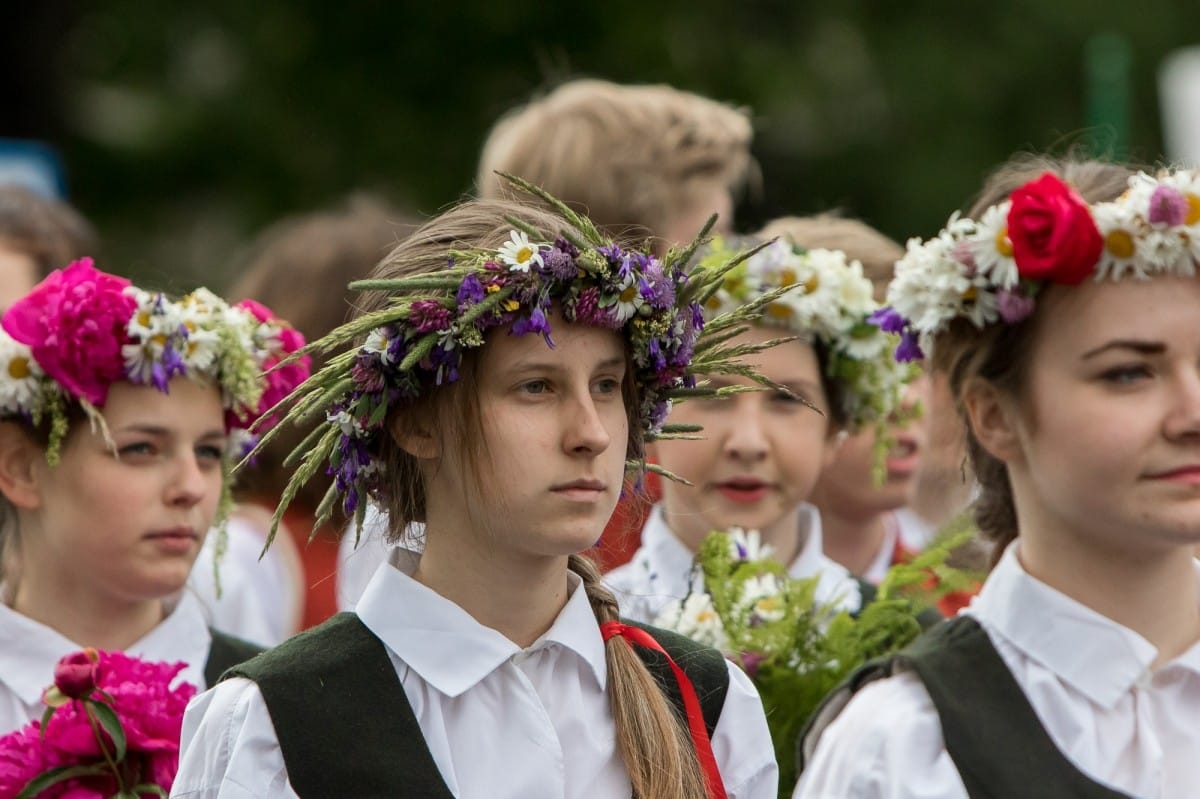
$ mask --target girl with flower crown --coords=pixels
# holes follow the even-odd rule
[[[699,440],[670,440],[653,444],[652,454],[659,465],[688,482],[663,485],[663,499],[652,511],[642,532],[642,544],[631,562],[608,573],[605,579],[623,597],[630,617],[651,621],[690,592],[693,558],[710,531],[737,528],[756,531],[757,539],[798,578],[817,577],[816,599],[823,604],[857,613],[867,587],[824,554],[819,511],[806,501],[819,476],[835,454],[842,430],[866,428],[885,423],[897,407],[909,369],[895,365],[889,356],[892,337],[865,321],[877,307],[860,263],[835,250],[803,250],[776,239],[730,272],[707,306],[708,314],[724,312],[784,291],[769,303],[760,321],[730,343],[758,346],[778,337],[794,338],[748,358],[755,369],[783,390],[745,392],[686,404],[672,411],[671,422],[703,426],[705,433]],[[713,375],[712,384],[743,392],[754,383],[739,375]],[[706,257],[719,262],[731,256],[726,244],[718,240]],[[662,619],[674,628],[680,619]]]
[[[436,217],[397,246],[360,288],[368,291],[359,317],[314,345],[331,353],[327,366],[296,393],[291,419],[315,413],[329,420],[296,450],[299,465],[288,493],[328,466],[336,476],[322,512],[338,501],[361,524],[368,501],[385,507],[393,541],[422,529],[421,540],[394,551],[374,575],[357,607],[232,671],[230,678],[194,701],[185,719],[183,755],[174,797],[291,796],[486,797],[774,797],[778,778],[761,703],[747,678],[718,654],[674,634],[624,623],[595,566],[581,554],[598,538],[620,494],[627,464],[641,470],[645,437],[673,433],[662,421],[669,401],[695,392],[692,358],[720,372],[729,364],[725,349],[702,338],[699,303],[719,278],[717,270],[684,271],[690,252],[657,256],[611,245],[586,221],[559,204],[556,213],[510,201],[472,201]]]
[[[1200,318],[1200,176],[1190,170],[1138,175],[1114,164],[1049,162],[1006,169],[990,183],[979,203],[929,242],[911,241],[878,322],[904,336],[900,356],[915,358],[927,353],[947,376],[969,430],[969,452],[981,487],[975,510],[980,530],[996,542],[993,571],[965,613],[931,631],[900,656],[866,667],[827,703],[801,745],[807,768],[796,790],[797,797],[1178,797],[1195,795],[1200,775],[1200,568],[1192,554],[1200,536]]]
[[[197,599],[182,590],[209,528],[220,521],[227,506],[229,454],[260,414],[306,375],[301,362],[264,377],[263,369],[289,354],[280,337],[287,327],[263,308],[231,307],[202,288],[177,301],[135,288],[126,280],[97,270],[87,258],[52,274],[8,309],[0,321],[0,467],[3,566],[0,611],[0,733],[42,716],[42,690],[51,682],[58,659],[82,647],[124,651],[148,660],[184,661],[181,679],[201,687],[255,650],[211,631]]]

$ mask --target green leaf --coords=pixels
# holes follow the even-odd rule
[[[49,770],[30,781],[14,799],[33,799],[50,787],[64,781],[82,777],[102,775],[109,771],[107,764],[96,764],[65,766]]]
[[[125,758],[127,742],[125,732],[115,711],[108,705],[102,702],[96,702],[88,701],[88,706],[90,711],[94,713],[96,719],[111,738],[116,751],[112,758],[119,762]]]

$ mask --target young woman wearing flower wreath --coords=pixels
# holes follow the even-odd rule
[[[709,302],[708,313],[727,312],[781,290],[786,291],[769,304],[759,322],[733,340],[733,344],[760,345],[776,337],[795,337],[748,359],[758,372],[791,391],[753,392],[685,404],[671,413],[672,423],[704,426],[701,440],[668,440],[652,445],[655,462],[690,483],[663,485],[663,500],[653,510],[642,533],[642,545],[631,562],[608,573],[604,580],[618,592],[630,617],[653,622],[661,610],[690,593],[693,558],[710,531],[737,528],[754,531],[795,578],[818,576],[817,600],[856,613],[862,602],[864,585],[823,554],[820,514],[806,501],[821,472],[835,454],[842,430],[885,424],[898,405],[909,370],[889,357],[894,338],[865,321],[878,307],[859,263],[834,250],[802,250],[780,239],[769,244],[726,275],[722,286]],[[719,263],[732,255],[727,245],[719,240],[705,257]],[[713,376],[713,385],[745,386],[750,382],[742,376]]]
[[[396,247],[366,282],[361,316],[314,345],[333,351],[326,367],[298,392],[289,418],[319,412],[330,421],[299,447],[293,489],[328,464],[337,476],[324,507],[338,501],[361,522],[368,499],[386,506],[393,540],[423,527],[421,554],[397,548],[373,577],[357,607],[247,663],[188,709],[176,796],[603,797],[771,797],[777,791],[777,772],[760,701],[746,677],[712,651],[672,634],[624,624],[594,565],[580,554],[595,542],[616,503],[628,464],[642,469],[644,437],[672,433],[662,425],[670,399],[708,391],[693,384],[693,359],[711,371],[738,370],[721,344],[701,338],[700,304],[721,273],[683,270],[691,252],[672,252],[664,259],[611,244],[563,205],[555,212],[512,202],[474,200],[436,217]],[[714,322],[717,332],[737,323],[737,316]]]
[[[970,429],[969,449],[980,485],[976,513],[980,529],[997,541],[996,565],[966,613],[926,634],[905,654],[867,668],[829,701],[801,746],[807,763],[796,797],[1169,797],[1194,795],[1200,772],[1200,573],[1192,552],[1200,537],[1200,336],[1200,176],[1190,171],[1137,174],[1112,164],[1047,162],[1005,169],[990,183],[978,205],[927,243],[911,242],[878,321],[904,336],[899,355],[912,358],[930,351],[936,367],[944,369]]]
[[[42,691],[52,680],[58,659],[84,647],[125,652],[149,660],[181,661],[187,664],[180,678],[201,688],[255,650],[211,631],[197,599],[182,590],[208,530],[224,516],[228,503],[229,450],[260,415],[308,373],[301,361],[264,377],[262,371],[289,353],[282,336],[287,327],[260,306],[230,306],[202,288],[177,301],[135,288],[127,280],[95,270],[88,258],[50,275],[4,313],[0,335],[0,492],[3,496],[3,588],[0,606],[0,733],[42,716]]]

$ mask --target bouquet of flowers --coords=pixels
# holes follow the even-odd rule
[[[968,588],[973,577],[945,566],[946,556],[963,541],[961,536],[945,540],[910,561],[892,567],[875,596],[853,617],[834,602],[820,603],[815,598],[818,578],[798,579],[789,577],[783,564],[771,557],[770,547],[760,546],[757,532],[711,532],[696,557],[697,587],[685,598],[667,606],[654,623],[721,650],[748,674],[758,689],[768,721],[780,769],[780,796],[789,796],[795,783],[796,743],[803,726],[825,696],[863,662],[895,652],[916,638],[922,630],[920,617],[942,593]]]
[[[42,719],[0,738],[0,799],[144,799],[148,797],[167,797],[177,771],[183,712],[197,688],[183,681],[171,686],[186,664],[149,662],[120,653],[87,649],[65,656],[55,667],[54,683],[43,695],[47,708]]]

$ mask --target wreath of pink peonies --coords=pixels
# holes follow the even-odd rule
[[[176,679],[186,664],[145,661],[122,653],[85,649],[63,657],[54,670],[54,683],[43,695],[47,707],[42,719],[0,738],[0,799],[138,799],[167,796],[177,772],[182,721],[187,702],[196,694],[195,686]]]

